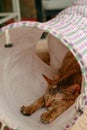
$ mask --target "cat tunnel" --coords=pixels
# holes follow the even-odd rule
[[[34,22],[28,22],[24,21],[11,24],[4,27],[0,30],[0,129],[3,130],[7,129],[10,130],[47,130],[64,130],[68,129],[75,124],[78,118],[84,113],[84,109],[87,104],[87,34],[87,8],[81,4],[78,6],[75,2],[75,6],[70,7],[62,12],[55,18],[49,21],[44,23]],[[40,116],[44,109],[39,110],[34,114],[32,116],[28,117],[23,116],[20,112],[20,107],[25,104],[26,105],[30,104],[43,94],[47,86],[46,82],[42,75],[44,74],[52,78],[57,71],[60,66],[62,62],[63,58],[68,50],[72,52],[75,57],[80,65],[83,77],[81,91],[80,95],[72,106],[62,114],[53,122],[47,125],[40,122]],[[48,36],[47,40],[50,57],[50,65],[43,62],[39,57],[36,52],[36,47],[41,36],[42,36],[43,32],[47,32]]]

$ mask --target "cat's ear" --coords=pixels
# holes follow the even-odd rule
[[[74,95],[74,94],[79,93],[80,93],[81,88],[79,84],[75,84],[71,86],[68,90],[69,91]]]
[[[79,93],[81,89],[80,85],[79,84],[75,84],[74,86],[73,84],[73,91],[75,91]]]
[[[43,74],[43,76],[48,83],[49,84],[50,84],[54,81],[53,80]]]

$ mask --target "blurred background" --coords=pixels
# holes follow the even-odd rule
[[[43,22],[48,20],[52,18],[61,11],[67,7],[72,5],[73,0],[0,0],[0,24],[7,24],[15,21],[26,20],[36,21]]]

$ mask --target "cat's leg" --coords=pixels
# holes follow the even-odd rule
[[[51,123],[53,121],[61,114],[73,104],[73,100],[71,101],[66,102],[68,101],[64,102],[66,101],[61,101],[60,105],[59,103],[58,106],[54,108],[51,110],[49,110],[41,115],[41,121],[44,123]]]
[[[43,96],[41,97],[32,104],[28,106],[22,106],[20,109],[21,113],[24,115],[29,116],[36,111],[44,106],[44,97]]]

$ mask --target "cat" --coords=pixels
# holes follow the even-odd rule
[[[71,106],[75,101],[78,96],[79,96],[81,89],[82,76],[80,67],[78,63],[73,55],[70,51],[68,51],[63,60],[62,64],[57,73],[53,78],[53,79],[48,78],[47,76],[43,75],[47,82],[48,82],[48,86],[47,89],[43,95],[32,104],[28,106],[22,106],[20,109],[21,113],[25,115],[29,115],[29,116],[39,109],[43,107],[47,108],[47,111],[43,113],[42,113],[41,117],[41,121],[44,123],[51,123],[53,121],[61,114]]]

